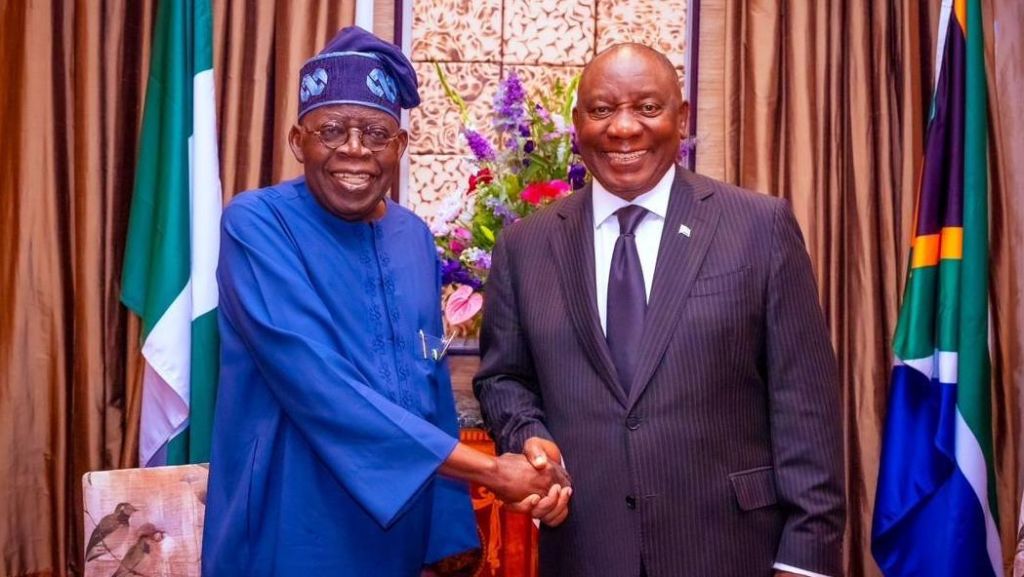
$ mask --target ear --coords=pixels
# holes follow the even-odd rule
[[[689,101],[683,100],[680,105],[680,118],[679,122],[680,138],[684,140],[689,137],[689,131],[688,127],[690,114],[689,111]]]
[[[408,145],[408,135],[407,130],[401,129],[398,134],[396,141],[398,146],[397,151],[397,158],[401,158],[405,151]]]
[[[580,122],[580,115],[581,113],[578,107],[574,106],[571,113],[572,119],[574,125],[578,130]]]
[[[304,163],[304,155],[302,149],[303,130],[297,125],[293,125],[289,132],[288,138],[288,142],[292,152],[297,161],[301,164]]]

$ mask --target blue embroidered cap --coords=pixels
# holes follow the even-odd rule
[[[417,78],[413,65],[398,47],[360,28],[352,26],[341,29],[320,53],[306,62],[300,71],[298,120],[308,112],[322,106],[336,104],[357,104],[381,110],[400,120],[401,109],[413,108],[420,103]]]

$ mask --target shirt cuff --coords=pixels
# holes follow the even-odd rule
[[[806,576],[809,577],[829,577],[829,576],[822,574],[798,568],[780,563],[775,563],[772,568],[778,571],[784,571]]]

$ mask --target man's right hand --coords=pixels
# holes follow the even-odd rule
[[[562,465],[562,457],[559,447],[552,441],[539,437],[531,437],[525,441],[523,448],[523,453],[537,469],[543,469],[546,464],[550,462]]]
[[[567,504],[571,491],[571,480],[560,462],[560,454],[553,442],[547,449],[554,449],[553,453],[545,453],[545,458],[534,458],[532,462],[523,454],[505,454],[498,457],[487,455],[460,442],[441,466],[438,472],[448,477],[478,483],[487,487],[513,510],[528,513],[550,525],[561,523],[567,514]]]
[[[507,453],[497,457],[497,464],[489,481],[485,482],[501,500],[507,503],[519,503],[531,495],[546,497],[550,492],[553,486],[557,485],[559,489],[571,486],[571,480],[563,467],[556,463],[550,463],[539,468],[532,463],[522,454]]]

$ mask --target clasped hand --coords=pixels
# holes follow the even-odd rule
[[[499,476],[507,481],[507,485],[495,488],[496,495],[512,510],[527,513],[549,526],[557,526],[565,520],[568,514],[568,504],[572,493],[571,479],[563,466],[560,451],[554,443],[546,439],[534,437],[525,442],[523,454],[507,453],[498,457]]]

